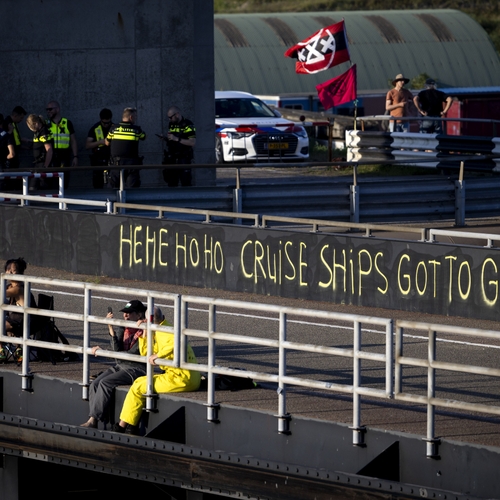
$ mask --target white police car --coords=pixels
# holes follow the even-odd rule
[[[306,131],[303,126],[282,118],[279,112],[273,110],[263,102],[253,95],[245,92],[233,91],[215,91],[215,100],[216,136],[215,140],[216,158],[217,163],[244,161],[248,162],[265,161],[274,162],[285,161],[301,161],[309,158],[309,140]]]

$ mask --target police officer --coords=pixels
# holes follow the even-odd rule
[[[112,111],[104,107],[99,114],[100,120],[91,127],[87,135],[85,148],[92,151],[90,158],[91,166],[108,166],[110,159],[110,147],[106,145],[105,140],[109,132],[112,125]],[[93,188],[102,188],[105,182],[103,178],[107,175],[107,171],[93,170]]]
[[[117,125],[112,126],[105,140],[106,145],[110,146],[110,151],[112,164],[117,165],[142,165],[142,157],[139,157],[139,141],[145,140],[146,135],[139,125],[135,125],[137,117],[137,110],[134,108],[125,108],[122,115],[122,121]],[[139,169],[124,169],[124,183],[126,188],[136,187],[140,187],[141,183]],[[119,170],[112,170],[109,179],[109,187],[114,188],[119,187]]]
[[[61,116],[59,103],[56,101],[50,101],[46,107],[47,117],[47,127],[53,138],[54,146],[53,166],[57,168],[73,166],[78,166],[78,147],[74,128],[71,121]],[[69,172],[65,172],[64,181],[65,189],[69,184]]]
[[[164,164],[168,164],[187,165],[192,163],[193,157],[193,149],[196,143],[196,137],[195,128],[193,122],[182,116],[178,107],[173,106],[168,109],[169,131],[166,138],[161,137],[167,141],[168,151],[164,159]],[[191,169],[177,169],[167,168],[163,170],[163,176],[165,181],[169,187],[177,187],[180,181],[182,186],[192,186],[192,176]]]
[[[2,125],[2,129],[8,133],[7,148],[3,150],[5,155],[3,159],[6,167],[9,168],[17,168],[20,166],[19,155],[21,149],[22,141],[18,128],[18,124],[23,120],[26,115],[26,112],[24,108],[20,106],[16,106],[10,115],[5,118]]]

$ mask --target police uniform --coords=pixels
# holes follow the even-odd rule
[[[62,118],[58,124],[50,120],[47,120],[47,127],[53,138],[54,155],[53,164],[55,168],[71,166],[72,162],[72,153],[70,145],[70,138],[75,132],[72,122],[66,118]]]
[[[54,144],[53,138],[48,128],[44,125],[42,128],[35,132],[33,138],[33,153],[34,159],[33,163],[35,167],[40,168],[45,166],[46,151],[45,146],[47,144]],[[52,164],[47,166],[49,167],[53,165]]]
[[[145,140],[146,135],[140,126],[127,122],[121,122],[117,125],[113,125],[108,133],[107,139],[110,143],[110,153],[112,163],[116,165],[142,165],[142,157],[139,157],[139,140]],[[124,171],[125,187],[140,187],[141,183],[139,169],[127,169]],[[114,188],[119,187],[119,170],[112,170],[109,179],[109,187]]]
[[[33,166],[36,168],[41,168],[45,166],[46,153],[45,144],[54,144],[52,135],[46,125],[43,125],[38,131],[34,132],[33,139]],[[49,181],[54,179],[43,179],[30,179],[30,189],[45,189],[53,187],[54,183]],[[53,166],[53,156],[52,161],[47,167]]]
[[[110,159],[110,147],[100,143],[95,149],[94,147],[90,156],[90,162],[91,166],[104,166],[109,165]],[[92,138],[93,142],[104,140],[108,136],[109,129],[103,128],[102,123],[99,121],[91,127],[86,137]],[[104,173],[99,170],[93,170],[93,188],[102,188],[104,184]]]
[[[193,122],[183,117],[178,123],[170,123],[169,129],[169,133],[177,137],[177,140],[167,141],[168,147],[168,151],[165,156],[163,164],[191,164],[193,159],[193,147],[179,143],[179,139],[187,139],[196,138],[195,128]],[[163,170],[163,176],[165,181],[169,187],[176,187],[180,182],[182,186],[192,186],[192,176],[191,169],[169,169],[167,168]]]
[[[12,125],[12,132],[8,134],[7,143],[2,153],[4,163],[6,168],[18,168],[20,165],[19,154],[21,147],[21,139],[17,125],[13,120],[11,116],[7,116],[4,121],[2,127],[7,133],[9,129]],[[10,145],[14,147],[15,155],[13,159],[7,159],[8,152],[7,145]]]
[[[72,122],[66,118],[61,118],[58,124],[49,119],[46,121],[48,129],[53,138],[53,165],[55,168],[66,167],[70,167],[72,164],[72,154],[70,138],[75,132]],[[66,189],[69,185],[70,172],[65,172],[64,179],[64,185]]]

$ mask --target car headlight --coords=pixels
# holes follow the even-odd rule
[[[240,139],[250,137],[255,134],[253,133],[255,132],[228,132],[228,138],[236,139]]]
[[[304,127],[295,127],[294,130],[293,130],[296,135],[303,138],[307,138],[308,136],[306,131]]]

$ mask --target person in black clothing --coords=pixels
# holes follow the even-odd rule
[[[191,164],[193,159],[193,149],[196,143],[196,138],[195,127],[192,121],[182,116],[178,107],[173,106],[168,109],[169,127],[169,131],[166,137],[160,137],[167,142],[168,149],[165,153],[163,162],[164,164],[177,165]],[[164,168],[163,175],[165,181],[169,187],[177,187],[180,181],[182,186],[192,186],[192,174],[191,169],[182,169]]]
[[[36,168],[41,167],[48,168],[52,165],[53,153],[53,139],[51,134],[48,129],[43,117],[31,113],[26,119],[26,123],[29,129],[34,133],[33,142],[33,153],[34,159],[33,163]]]
[[[106,145],[110,146],[111,162],[115,165],[142,165],[142,157],[139,157],[139,140],[145,140],[146,135],[140,126],[135,125],[137,117],[137,110],[134,108],[125,108],[122,117],[122,121],[117,125],[113,125],[105,140]],[[136,187],[140,187],[141,183],[139,169],[124,169],[124,183],[126,188]],[[119,170],[112,170],[109,179],[109,187],[114,188],[119,187]]]
[[[19,158],[19,152],[20,152],[23,140],[20,135],[18,128],[18,124],[23,120],[27,113],[21,106],[17,106],[13,109],[12,113],[3,120],[2,129],[6,131],[9,135],[6,149],[4,149],[2,154],[4,163],[6,168],[19,168],[20,163]]]
[[[105,141],[112,125],[112,114],[111,110],[105,108],[100,111],[100,121],[94,124],[88,131],[85,148],[92,151],[90,158],[90,164],[93,166],[105,166],[109,165],[110,157],[110,147],[106,145]],[[103,188],[105,181],[105,176],[107,176],[107,171],[93,170],[93,188]]]
[[[117,359],[116,364],[99,375],[91,384],[89,388],[89,419],[80,426],[96,428],[99,421],[107,422],[109,420],[108,409],[112,394],[115,388],[120,385],[131,385],[136,378],[146,375],[146,365],[143,363]],[[126,352],[130,354],[140,354],[138,338],[143,334],[143,329],[127,327],[119,327],[117,333],[112,325],[108,325],[111,348],[114,351]],[[145,318],[146,306],[140,301],[135,299],[128,302],[119,312],[123,312],[123,320],[137,323]],[[101,346],[92,347],[92,354],[96,355]],[[109,312],[106,317],[113,318],[113,313]]]
[[[427,79],[425,83],[425,90],[421,91],[418,95],[414,97],[414,104],[421,115],[430,117],[430,120],[421,120],[420,125],[420,133],[434,133],[438,134],[442,133],[443,124],[442,120],[436,119],[431,119],[431,117],[445,117],[452,103],[452,98],[441,91],[437,90],[435,80],[431,79]]]

